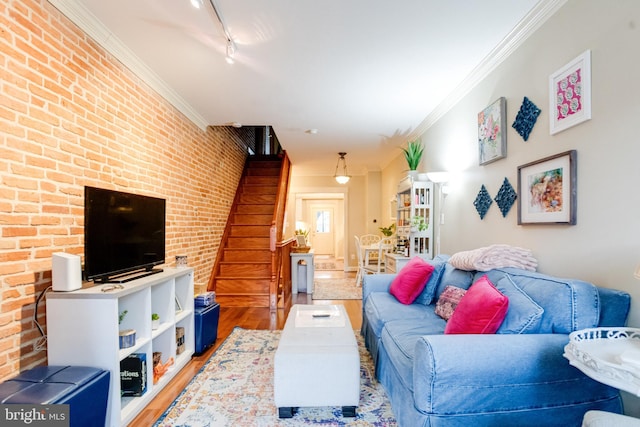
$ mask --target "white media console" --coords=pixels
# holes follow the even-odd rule
[[[190,360],[195,348],[194,329],[194,281],[192,268],[164,268],[163,272],[121,284],[91,284],[73,292],[48,292],[47,298],[48,365],[78,365],[99,367],[110,371],[111,376],[106,426],[113,427],[126,426]],[[146,355],[147,367],[147,386],[145,394],[138,397],[121,397],[120,376],[120,362],[133,353]],[[155,385],[153,381],[153,352],[162,352],[162,363],[173,357],[174,363]],[[134,329],[136,333],[136,343],[131,347],[119,349],[119,330]],[[184,350],[177,355],[176,328],[184,328]],[[157,330],[152,329],[152,312],[160,315],[160,325]],[[119,316],[127,311],[119,325]]]

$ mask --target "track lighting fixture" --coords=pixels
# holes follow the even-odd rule
[[[226,51],[226,57],[225,59],[227,63],[232,64],[234,63],[234,56],[236,51],[236,47],[234,42],[230,39],[227,40]]]
[[[223,19],[216,6],[214,0],[210,0],[210,3],[221,26],[223,30],[226,40],[226,55],[225,59],[227,63],[232,64],[234,63],[234,56],[237,50],[237,47],[226,26]]]

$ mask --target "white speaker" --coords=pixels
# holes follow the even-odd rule
[[[52,287],[53,291],[73,291],[81,288],[82,282],[81,260],[79,256],[66,253],[52,253]]]

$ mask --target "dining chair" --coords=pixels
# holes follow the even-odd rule
[[[361,246],[366,246],[377,243],[381,240],[381,237],[377,235],[373,234],[366,234],[359,237]]]
[[[372,264],[377,264],[377,252],[365,251],[365,249],[377,244],[381,239],[380,235],[370,234],[366,234],[359,237],[360,242],[361,252],[363,252],[363,265]]]
[[[364,256],[362,248],[360,239],[358,236],[354,236],[355,240],[356,249],[358,265],[356,277],[356,286],[361,286],[364,274],[371,274],[365,268]]]
[[[386,253],[392,252],[393,248],[393,238],[382,238],[377,244],[377,250],[376,254],[375,263],[365,264],[364,267],[365,272],[372,274],[377,274],[385,272],[385,267]]]

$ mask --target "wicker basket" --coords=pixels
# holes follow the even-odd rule
[[[307,253],[309,252],[311,248],[309,246],[305,246],[303,247],[293,247],[291,248],[291,252],[296,253]]]

